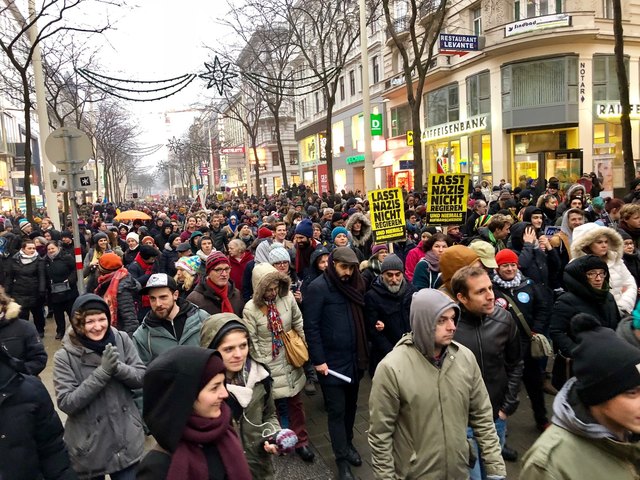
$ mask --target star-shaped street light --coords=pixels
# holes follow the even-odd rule
[[[205,67],[207,68],[207,72],[199,75],[199,77],[208,80],[207,89],[211,88],[215,86],[220,96],[224,94],[225,87],[232,88],[231,79],[237,77],[236,73],[228,72],[231,65],[229,62],[222,64],[217,56],[215,56],[213,65],[205,62]]]
[[[178,154],[181,149],[182,149],[183,145],[182,141],[178,140],[175,136],[168,140],[167,146],[169,150],[175,154]]]

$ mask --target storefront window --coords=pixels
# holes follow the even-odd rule
[[[347,181],[346,169],[338,169],[334,171],[334,183],[336,190],[337,191],[341,191],[339,190],[345,189]]]
[[[597,174],[603,188],[602,196],[613,196],[613,189],[623,187],[624,185],[614,184],[614,169],[622,170],[624,165],[622,155],[622,130],[620,124],[594,124],[593,166],[592,170]]]
[[[353,115],[351,122],[352,147],[353,150],[357,149],[358,142],[364,139],[364,121],[363,114]]]
[[[460,140],[444,141],[427,145],[428,157],[433,168],[431,170],[432,173],[467,173],[467,166],[461,158],[460,149]]]
[[[474,184],[482,179],[487,175],[485,174],[491,174],[492,170],[491,143],[491,137],[488,133],[484,135],[474,135],[469,138],[470,148],[469,154],[471,163],[469,173],[471,173]]]
[[[334,157],[339,156],[342,151],[344,151],[345,144],[344,125],[344,121],[340,121],[332,124],[332,133],[333,155]]]

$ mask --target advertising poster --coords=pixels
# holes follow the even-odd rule
[[[469,174],[430,174],[428,184],[426,209],[427,219],[427,224],[432,225],[461,225],[465,223],[466,219],[468,196]]]
[[[388,188],[368,192],[368,198],[370,207],[372,230],[373,230],[375,243],[379,243],[390,242],[399,240],[402,241],[406,239],[406,226],[404,210],[404,201],[401,188]]]

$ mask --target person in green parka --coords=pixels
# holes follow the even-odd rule
[[[272,391],[273,381],[267,367],[251,358],[249,354],[250,341],[249,332],[243,319],[232,313],[223,313],[210,316],[202,325],[200,343],[202,347],[217,350],[221,356],[225,366],[226,387],[230,396],[225,400],[231,409],[233,421],[242,443],[245,455],[254,479],[273,479],[275,472],[269,454],[279,454],[277,446],[266,442],[266,438],[281,429],[277,416]]]

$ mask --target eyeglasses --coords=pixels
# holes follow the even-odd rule
[[[282,266],[289,265],[289,262],[287,261],[279,261],[281,262],[277,262],[271,265],[275,266]]]
[[[210,270],[218,274],[229,273],[231,269],[230,267],[225,267],[227,268],[217,268]]]
[[[602,270],[598,271],[590,271],[586,273],[587,278],[591,279],[602,278],[604,279],[606,276],[606,272]]]

